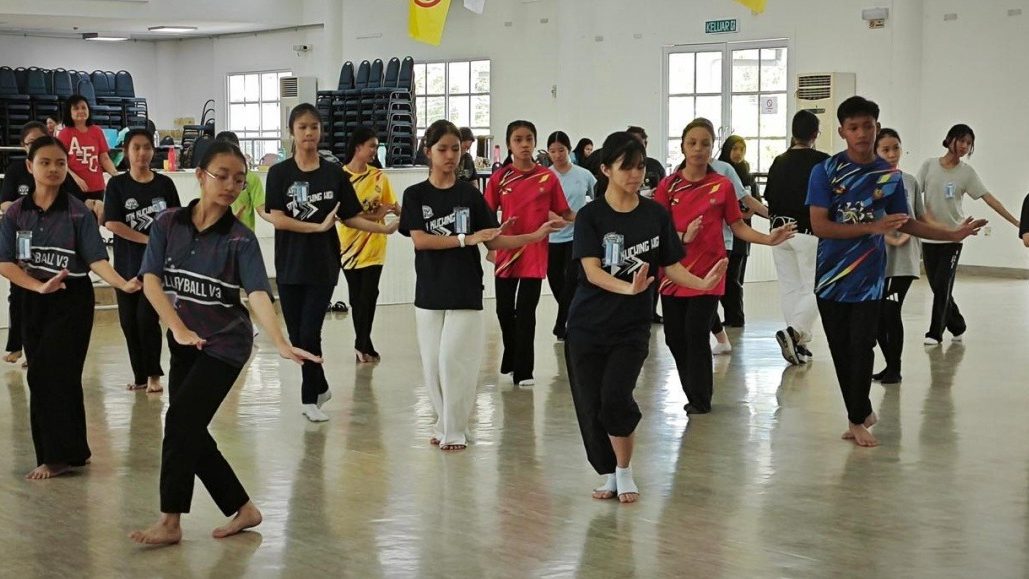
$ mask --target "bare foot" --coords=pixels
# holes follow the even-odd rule
[[[43,480],[53,478],[67,473],[71,471],[71,467],[66,464],[45,464],[39,466],[33,470],[26,474],[25,478],[29,480]]]
[[[616,494],[615,491],[599,489],[595,489],[592,494],[592,498],[600,500],[606,500],[615,498]]]
[[[18,361],[22,356],[22,352],[20,351],[11,352],[7,353],[3,358],[4,361],[8,363],[14,363]]]
[[[848,433],[844,435],[843,439],[853,440],[858,446],[865,447],[874,447],[878,445],[878,441],[864,425],[850,425]]]
[[[212,531],[212,537],[217,538],[223,538],[235,535],[247,529],[258,526],[262,522],[263,518],[261,512],[252,502],[247,502],[227,524],[217,528]]]
[[[21,367],[23,368],[27,368],[29,364],[27,359],[26,359],[22,361]]]
[[[639,501],[639,493],[633,492],[626,492],[618,495],[619,501],[624,504],[633,503]]]
[[[878,421],[877,416],[873,411],[865,420],[863,424],[865,429],[869,429],[875,425]],[[848,426],[848,430],[844,432],[841,438],[845,440],[853,440],[855,437]]]
[[[146,386],[146,393],[158,393],[163,392],[163,388],[159,375],[150,377]]]
[[[139,544],[152,545],[170,545],[180,543],[182,536],[181,528],[177,519],[172,520],[166,516],[162,516],[161,520],[145,530],[139,530],[132,532],[129,536],[130,539]]]
[[[462,444],[449,444],[447,445],[441,444],[439,448],[444,451],[461,451],[466,449],[466,445]]]
[[[617,489],[616,478],[614,474],[608,474],[604,484],[597,488],[593,489],[592,498],[600,500],[606,500],[615,498],[617,495]]]
[[[132,391],[143,389],[147,387],[147,385],[145,384],[141,384],[129,383],[127,384],[126,385],[126,389]]]
[[[440,439],[434,436],[430,438],[430,445],[437,446],[441,445],[440,444]]]

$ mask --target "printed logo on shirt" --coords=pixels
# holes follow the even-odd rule
[[[446,227],[453,224],[456,222],[456,215],[452,211],[449,215],[435,219],[430,220],[426,222],[426,230],[435,235],[444,236],[448,236],[452,234],[452,231]],[[423,206],[423,213],[426,208],[427,207]],[[431,218],[431,209],[429,212]]]
[[[135,198],[128,198],[125,202],[124,206],[126,210],[132,211],[137,209],[139,205]]]
[[[612,275],[632,276],[647,262],[637,256],[648,252],[653,249],[657,249],[660,245],[660,236],[647,240],[627,248],[622,251],[622,263]]]
[[[293,218],[304,221],[312,217],[318,210],[316,203],[324,200],[329,201],[335,200],[335,195],[334,191],[330,190],[316,193],[307,193],[306,195],[295,197],[287,204],[287,208],[291,211]]]
[[[866,208],[864,204],[860,201],[848,202],[837,208],[835,221],[838,223],[846,223],[851,224],[871,222],[875,220],[875,214],[870,208]]]
[[[169,295],[177,307],[177,299],[204,305],[210,305],[231,308],[239,301],[239,286],[185,270],[172,267],[165,267],[163,279],[165,293]]]
[[[32,255],[31,260],[24,262],[28,268],[56,274],[62,270],[70,268],[72,258],[75,256],[75,252],[64,248],[44,246],[34,246],[32,249]],[[81,277],[87,275],[86,273],[70,273],[69,275],[75,277]]]
[[[19,196],[24,196],[28,195],[30,189],[28,185],[23,184],[18,186],[17,192]]]
[[[98,170],[99,158],[96,153],[97,147],[93,145],[87,146],[83,146],[79,144],[78,137],[73,136],[69,148],[69,154],[77,158],[79,162],[86,166],[90,172],[95,172]]]
[[[431,207],[424,205],[422,206],[423,218],[424,219],[430,219],[433,217],[434,213]]]
[[[154,222],[154,215],[160,213],[162,207],[152,204],[137,210],[125,213],[125,220],[129,227],[138,232],[147,232]],[[138,208],[138,203],[135,199],[131,199],[125,203],[126,209],[129,209],[129,201],[133,205],[133,209]]]

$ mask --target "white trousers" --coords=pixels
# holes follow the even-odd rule
[[[416,308],[416,322],[424,382],[437,417],[433,435],[444,445],[465,445],[468,440],[468,422],[474,408],[478,377],[484,350],[484,333],[482,311],[474,310],[429,310]]]
[[[814,325],[819,316],[814,288],[815,281],[818,238],[813,235],[799,234],[772,249],[773,257],[777,269],[781,307],[786,323],[800,333],[801,343],[805,344],[811,340]]]

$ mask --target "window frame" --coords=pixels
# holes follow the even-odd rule
[[[468,124],[463,126],[468,126],[476,136],[489,135],[491,131],[492,115],[492,74],[493,70],[491,58],[484,57],[480,58],[440,59],[416,62],[414,66],[414,75],[413,82],[417,87],[420,69],[423,77],[429,65],[443,65],[444,74],[443,85],[444,93],[429,93],[427,78],[423,82],[426,91],[415,95],[417,112],[416,127],[417,135],[420,139],[431,122],[426,115],[427,109],[426,103],[428,98],[443,98],[444,119],[453,121],[451,117],[451,98],[468,98]],[[452,64],[466,64],[468,68],[468,92],[451,92],[450,72]],[[489,91],[474,91],[474,82],[472,74],[473,63],[487,62],[489,66]],[[472,104],[475,97],[487,97],[487,113],[489,120],[486,125],[480,125],[474,124],[474,108]]]
[[[254,163],[259,163],[260,159],[266,152],[259,155],[257,151],[258,143],[264,144],[273,142],[281,143],[282,126],[274,130],[277,134],[273,136],[265,135],[273,130],[265,130],[263,117],[264,105],[269,104],[274,104],[278,106],[278,114],[281,118],[281,98],[279,94],[279,81],[282,77],[295,75],[291,70],[273,69],[230,72],[226,74],[226,122],[227,130],[235,132],[239,138],[241,150],[249,156]],[[232,109],[233,105],[256,105],[258,109],[258,130],[238,129],[232,125],[233,120]],[[243,77],[255,74],[258,78],[258,100],[247,100],[245,94],[241,100],[233,100],[232,83],[234,77]],[[264,100],[264,75],[276,74],[275,100]],[[261,149],[266,150],[267,146]]]

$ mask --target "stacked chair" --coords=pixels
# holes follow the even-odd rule
[[[402,60],[394,56],[384,65],[382,60],[360,62],[355,72],[354,64],[348,60],[342,65],[336,90],[319,91],[317,105],[324,119],[322,147],[330,150],[338,157],[343,158],[349,136],[356,126],[365,125],[377,132],[380,142],[386,145],[388,166],[413,164],[415,149],[415,103],[413,77],[414,61],[410,56]]]
[[[22,126],[30,120],[44,121],[48,116],[60,113],[69,97],[80,93],[89,102],[94,122],[101,127],[119,130],[125,127],[145,127],[148,119],[147,99],[136,96],[131,74],[126,71],[96,71],[90,73],[59,68],[50,70],[34,67],[12,69],[3,65],[0,69],[0,144],[7,146],[16,146]]]

